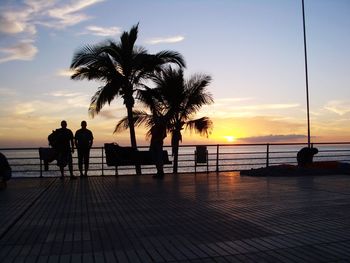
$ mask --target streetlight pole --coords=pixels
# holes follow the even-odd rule
[[[310,123],[309,104],[309,96],[308,73],[307,54],[306,34],[305,19],[305,13],[304,4],[304,0],[302,0],[302,8],[303,26],[304,45],[304,51],[305,67],[305,71],[306,87],[306,91],[307,109],[307,121],[308,139],[308,148],[310,148]]]

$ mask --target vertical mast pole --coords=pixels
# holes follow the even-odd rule
[[[305,73],[306,87],[306,91],[307,109],[307,121],[308,139],[308,146],[310,149],[310,123],[309,104],[309,97],[308,72],[307,53],[306,35],[305,16],[304,0],[302,0],[302,8],[303,26],[303,30],[304,46],[304,50],[305,68]]]

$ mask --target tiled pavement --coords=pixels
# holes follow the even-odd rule
[[[154,180],[150,176],[96,177],[74,180],[53,178],[33,179],[15,179],[10,181],[6,190],[0,192],[0,262],[7,262],[268,262],[350,262],[350,176],[335,176],[255,178],[227,172],[204,174],[167,175],[163,181]]]

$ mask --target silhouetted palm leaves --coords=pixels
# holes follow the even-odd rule
[[[185,128],[203,135],[208,136],[212,128],[212,121],[207,117],[194,119],[195,114],[199,111],[202,106],[213,102],[212,95],[206,91],[206,87],[210,84],[211,77],[203,74],[195,74],[185,81],[182,69],[174,69],[167,67],[161,71],[156,73],[152,78],[155,85],[153,89],[146,87],[138,92],[137,98],[150,110],[150,114],[144,111],[134,111],[133,116],[133,121],[137,126],[144,125],[148,128],[148,136],[152,126],[154,125],[156,118],[161,118],[166,122],[167,132],[171,134],[172,151],[174,156],[174,173],[177,173],[178,151],[179,143],[182,139],[181,131]],[[128,128],[128,120],[125,116],[117,125],[115,130],[116,132]]]
[[[84,79],[91,80],[98,80],[103,82],[103,84],[92,97],[89,111],[92,116],[99,113],[106,103],[110,104],[112,100],[118,97],[122,97],[127,110],[128,125],[132,147],[136,148],[136,142],[132,111],[134,104],[134,93],[138,88],[142,86],[142,82],[152,76],[154,72],[159,72],[166,63],[174,63],[181,67],[185,67],[185,63],[183,58],[179,53],[171,51],[163,51],[153,55],[149,54],[144,48],[135,46],[138,33],[138,24],[131,28],[130,32],[124,32],[120,38],[120,42],[116,43],[112,41],[108,41],[98,45],[88,45],[78,50],[74,55],[72,60],[71,67],[75,72],[70,78],[80,80]]]

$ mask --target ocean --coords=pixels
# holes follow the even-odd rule
[[[208,145],[208,171],[236,171],[254,168],[264,167],[268,165],[289,164],[296,164],[296,153],[306,145],[296,144],[241,144],[237,145],[231,144],[223,144],[219,145]],[[40,177],[40,164],[38,148],[7,148],[0,150],[8,159],[13,171],[13,177]],[[350,143],[336,144],[326,143],[328,144],[314,144],[320,150],[313,160],[318,161],[328,161],[335,160],[345,162],[350,162]],[[100,147],[96,147],[91,150],[89,176],[115,175],[115,167],[110,167],[106,165],[104,148]],[[179,149],[178,173],[189,173],[195,171],[195,145],[182,145]],[[61,175],[55,161],[49,164],[49,171],[42,171],[42,176],[47,177],[55,177]],[[134,175],[136,172],[134,166],[123,166],[118,168],[118,175]],[[152,174],[156,172],[154,165],[146,165],[142,167],[142,174]],[[74,173],[78,176],[77,156],[76,151],[73,155]],[[201,164],[196,167],[196,171],[207,171],[207,164]],[[174,160],[171,154],[171,147],[165,145],[164,150],[168,150],[170,161]],[[172,165],[165,165],[165,173],[172,173]],[[140,150],[148,150],[148,147],[140,147]]]

